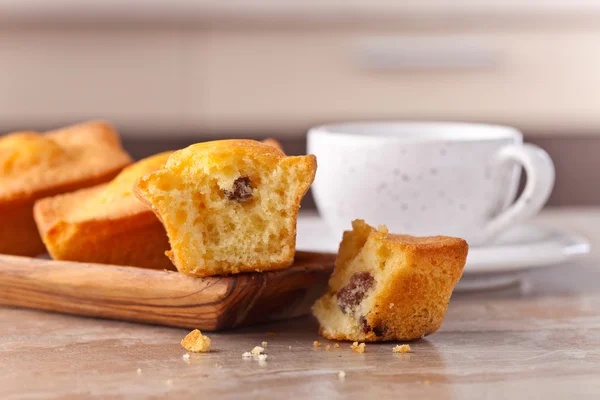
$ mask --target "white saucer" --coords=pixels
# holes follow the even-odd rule
[[[455,290],[460,291],[479,290],[506,286],[518,282],[521,271],[554,265],[564,262],[576,256],[590,253],[590,243],[582,237],[550,228],[531,224],[523,224],[507,230],[490,245],[470,248],[466,266],[462,278]],[[301,215],[298,220],[297,246],[298,250],[326,252],[337,252],[340,239],[333,237],[323,220],[315,215]]]

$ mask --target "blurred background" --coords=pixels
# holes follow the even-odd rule
[[[344,120],[384,120],[403,119],[468,121],[507,124],[523,130],[527,140],[548,150],[557,168],[557,183],[549,205],[600,205],[600,186],[595,178],[600,164],[600,1],[555,0],[403,1],[264,0],[228,1],[116,1],[0,0],[0,132],[28,129],[44,130],[99,117],[117,125],[126,147],[135,158],[209,139],[239,137],[280,139],[289,155],[304,153],[306,130],[313,125]]]

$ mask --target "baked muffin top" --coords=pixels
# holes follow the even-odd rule
[[[98,121],[93,121],[43,133],[30,131],[13,133],[0,137],[0,203],[19,201],[28,201],[58,192],[63,188],[67,190],[86,181],[93,181],[120,170],[131,162],[130,156],[123,150],[118,134],[109,123]]]

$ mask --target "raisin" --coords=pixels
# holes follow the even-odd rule
[[[374,334],[378,337],[381,337],[385,335],[387,330],[387,327],[384,325],[386,324],[381,323],[373,328],[373,330]]]
[[[363,333],[368,334],[370,331],[371,333],[371,328],[367,321],[366,317],[365,316],[361,316],[359,319],[359,322],[361,326]]]
[[[367,334],[371,332],[372,332],[378,337],[382,337],[386,334],[387,328],[384,323],[381,323],[375,326],[376,327],[371,327],[368,322],[366,316],[361,316],[359,319],[359,323],[363,332],[363,333]]]
[[[373,276],[368,272],[360,272],[354,274],[350,279],[348,284],[337,292],[337,303],[343,313],[348,313],[355,309],[363,300],[367,292],[373,287],[375,282]]]
[[[252,198],[253,194],[252,195],[253,190],[252,183],[249,177],[243,176],[245,177],[239,177],[234,181],[232,191],[224,190],[224,194],[226,195],[229,200],[234,200],[240,202],[244,202]]]

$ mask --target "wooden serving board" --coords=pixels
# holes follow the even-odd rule
[[[224,330],[257,323],[292,318],[308,313],[312,304],[324,291],[335,260],[335,255],[322,253],[297,252],[294,264],[288,269],[262,273],[248,273],[224,277],[195,278],[171,271],[161,271],[132,267],[45,260],[34,258],[0,255],[0,304],[88,316],[203,330]]]

